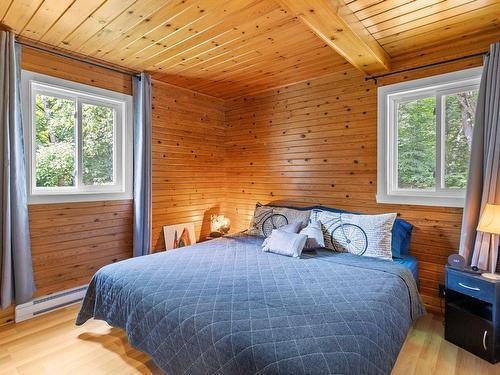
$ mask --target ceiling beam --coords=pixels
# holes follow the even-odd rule
[[[369,75],[390,70],[390,57],[362,24],[356,16],[347,6],[343,0],[275,0],[287,10],[293,13],[319,37],[354,66],[363,72]]]

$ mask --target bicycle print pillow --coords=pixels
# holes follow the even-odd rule
[[[248,234],[253,235],[267,237],[271,235],[273,229],[277,229],[289,224],[296,222],[300,222],[301,226],[305,226],[309,220],[311,211],[307,210],[298,210],[290,208],[274,206],[266,206],[258,203],[256,206],[255,211],[248,230]]]
[[[375,215],[363,215],[344,213],[340,213],[318,210],[313,210],[311,214],[311,219],[321,221],[325,242],[324,246],[337,252],[347,252],[358,255],[380,258],[388,260],[392,260],[392,252],[391,248],[392,234],[392,227],[397,215],[394,213]]]

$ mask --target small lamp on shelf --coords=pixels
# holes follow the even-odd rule
[[[490,248],[490,257],[492,260],[494,251],[493,247],[495,242],[495,236],[500,234],[500,205],[486,204],[486,205],[481,216],[477,227],[477,231],[491,234]],[[491,279],[496,280],[500,280],[500,275],[495,273],[485,273],[481,276]]]
[[[211,215],[211,230],[210,237],[220,237],[228,233],[228,232],[230,228],[230,222],[229,218],[228,218],[223,215]]]

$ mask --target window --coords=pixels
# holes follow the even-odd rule
[[[29,199],[29,203],[41,203],[125,199],[131,199],[131,176],[132,170],[131,147],[131,97],[110,91],[29,72],[23,71],[22,75],[25,134]]]
[[[378,182],[377,201],[381,203],[397,203],[462,207],[464,201],[475,112],[477,102],[481,68],[476,68],[382,87],[378,88]]]

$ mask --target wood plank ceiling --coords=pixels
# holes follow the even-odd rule
[[[0,0],[0,21],[22,37],[34,42],[45,44],[136,71],[144,70],[151,72],[154,78],[225,99],[231,98],[339,71],[347,61],[337,53],[336,42],[337,35],[322,34],[332,28],[327,19],[312,20],[305,9],[294,9],[297,2],[266,0],[7,0]],[[366,37],[380,44],[384,56],[393,57],[449,40],[473,36],[498,27],[500,11],[500,0],[338,0],[322,1],[316,0],[312,2],[301,1],[303,7],[313,6],[324,14],[352,23],[346,15],[356,19]],[[314,22],[326,30],[318,30]],[[337,27],[336,33],[346,32]]]
[[[451,41],[468,38],[473,42],[474,37],[487,31],[497,30],[500,36],[500,0],[494,0],[352,0],[347,2],[348,7],[352,10],[360,21],[391,57],[407,54],[408,52],[426,48],[437,44],[445,46]]]

